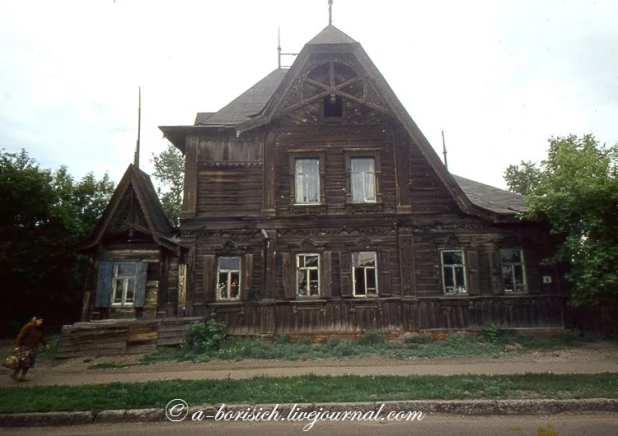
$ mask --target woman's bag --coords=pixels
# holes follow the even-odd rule
[[[10,354],[4,361],[2,365],[5,367],[13,370],[18,368],[19,366],[19,361],[17,357],[13,354]]]

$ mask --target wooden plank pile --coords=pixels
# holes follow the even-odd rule
[[[176,346],[181,343],[189,326],[194,322],[203,321],[203,318],[156,319],[124,319],[83,322],[63,326],[55,357],[61,359],[66,358],[92,356],[105,356],[146,353],[154,350],[160,346]]]

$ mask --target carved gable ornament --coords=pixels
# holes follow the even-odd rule
[[[366,250],[375,249],[375,245],[371,240],[366,237],[363,236],[350,243],[347,243],[346,246],[347,247],[349,251],[353,251]]]
[[[287,244],[292,252],[320,252],[325,250],[326,246],[326,241],[316,241],[309,237],[307,237],[300,241],[301,242]]]
[[[333,103],[340,99],[366,106],[386,114],[392,114],[385,100],[376,89],[366,74],[360,74],[356,71],[361,67],[354,67],[338,60],[330,60],[310,67],[306,72],[294,80],[283,99],[278,111],[281,115],[285,115],[296,118],[295,110],[310,104],[324,101]]]

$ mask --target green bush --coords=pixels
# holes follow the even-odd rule
[[[431,337],[427,335],[421,334],[417,335],[415,335],[407,337],[404,339],[404,343],[409,345],[412,344],[427,344],[433,341]]]
[[[189,350],[195,353],[203,353],[205,352],[219,350],[225,338],[226,324],[217,322],[213,319],[210,319],[206,322],[197,322],[192,324],[188,330],[185,337],[185,347]]]
[[[384,343],[384,338],[380,332],[374,331],[367,331],[357,338],[357,343],[361,345],[375,345]]]
[[[500,333],[497,325],[493,323],[488,323],[483,327],[483,331],[482,332],[483,336],[487,341],[491,343],[495,343],[498,339],[500,335]]]

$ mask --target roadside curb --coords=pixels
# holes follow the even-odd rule
[[[391,412],[421,412],[426,416],[430,414],[475,415],[549,415],[563,413],[602,412],[618,412],[618,399],[582,399],[580,400],[484,400],[466,401],[462,400],[444,401],[430,401],[426,400],[347,403],[289,403],[276,405],[280,415],[285,417],[294,409],[309,412],[313,411],[348,412],[359,411],[365,413],[381,409],[381,414],[385,415]],[[152,409],[107,410],[96,412],[59,412],[6,414],[0,415],[0,427],[27,427],[64,426],[103,423],[168,422],[164,408]],[[244,411],[262,408],[266,410],[273,409],[276,404],[239,404],[235,405],[225,405],[224,411]],[[204,415],[215,415],[221,405],[203,405],[201,406],[190,406],[185,420],[190,421],[193,414],[198,411],[203,411]]]

